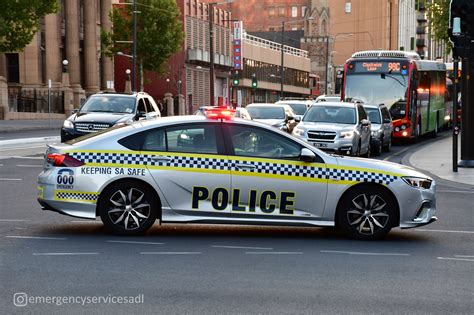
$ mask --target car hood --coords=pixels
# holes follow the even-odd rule
[[[338,165],[346,167],[353,167],[362,169],[366,169],[369,171],[378,171],[385,172],[399,176],[407,176],[427,178],[433,180],[431,177],[418,171],[411,167],[404,165],[396,163],[385,161],[373,159],[350,157],[338,157],[337,160]]]
[[[263,123],[268,125],[275,126],[273,125],[278,125],[284,123],[284,119],[252,119],[255,121]]]
[[[354,125],[346,124],[325,123],[313,122],[301,122],[298,126],[298,128],[300,128],[308,130],[314,130],[331,131],[335,131],[352,130],[354,127]]]
[[[119,122],[126,121],[133,118],[134,114],[120,113],[103,113],[92,112],[88,113],[78,113],[74,114],[67,119],[75,123],[80,122],[95,122],[102,123],[115,124]]]

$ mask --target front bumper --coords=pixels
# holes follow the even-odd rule
[[[354,154],[353,138],[347,139],[341,138],[337,138],[333,140],[329,141],[318,141],[313,139],[305,138],[301,138],[310,144],[321,150],[330,152],[334,152],[343,155],[350,155]]]

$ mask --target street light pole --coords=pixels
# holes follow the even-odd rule
[[[213,27],[214,7],[215,3],[209,3],[208,13],[209,31],[210,54],[210,100],[211,106],[215,106],[215,100],[214,79],[215,74],[214,65],[214,32]]]
[[[285,25],[285,21],[282,21],[282,25],[281,42],[281,56],[280,75],[280,99],[281,101],[284,97],[284,39]]]
[[[132,55],[133,59],[132,78],[132,91],[136,92],[136,81],[137,61],[137,10],[137,4],[136,0],[133,0],[133,51]]]

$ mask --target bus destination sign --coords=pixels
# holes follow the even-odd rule
[[[352,62],[349,66],[349,71],[355,73],[396,73],[406,75],[407,73],[407,64],[401,62],[395,61],[358,61]]]

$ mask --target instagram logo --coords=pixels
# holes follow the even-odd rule
[[[23,307],[27,305],[27,295],[26,293],[18,292],[13,295],[13,304],[18,307]]]

